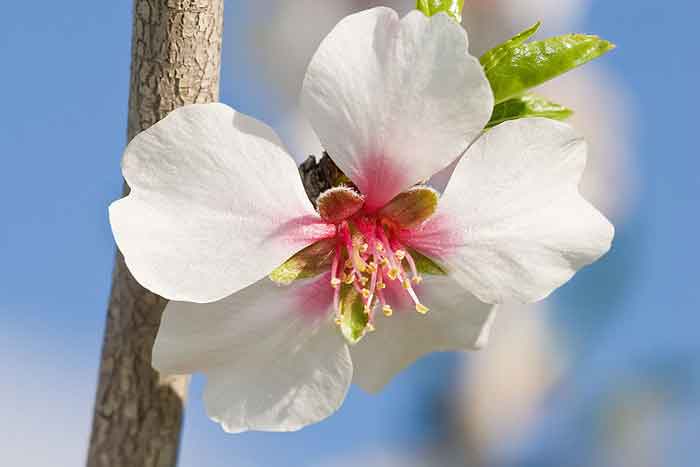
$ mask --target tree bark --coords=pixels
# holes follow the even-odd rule
[[[87,462],[88,467],[170,467],[176,464],[188,378],[182,376],[162,378],[151,367],[151,352],[166,300],[142,288],[131,275],[125,265],[121,254],[117,252],[107,316],[92,429]],[[133,0],[132,56],[128,121],[128,140],[166,116],[171,111],[186,104],[218,101],[223,19],[223,0]]]

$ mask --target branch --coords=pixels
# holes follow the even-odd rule
[[[177,463],[184,402],[186,397],[188,377],[180,376],[163,378],[151,366],[152,348],[167,301],[140,286],[130,274],[121,254],[117,252],[108,309],[87,465],[91,467],[174,467]],[[132,38],[132,56],[128,124],[128,140],[166,116],[171,111],[186,104],[218,101],[220,61],[223,20],[223,0],[134,0],[134,18]],[[338,178],[339,171],[325,154],[318,164],[312,156],[300,168],[300,174],[312,202]],[[124,195],[129,192],[125,184]]]
[[[126,267],[121,254],[117,253],[109,302],[87,465],[91,467],[171,467],[176,465],[182,420],[183,405],[188,381],[186,377],[161,378],[151,367],[151,351],[166,301],[141,287],[133,278]],[[133,10],[132,55],[128,123],[128,139],[154,124],[176,108],[186,104],[218,101],[220,61],[223,20],[223,0],[134,0]]]

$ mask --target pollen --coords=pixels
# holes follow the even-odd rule
[[[429,309],[429,308],[424,305],[420,304],[422,303],[417,303],[415,306],[417,312],[424,315],[428,313]]]
[[[387,317],[388,317],[392,316],[393,312],[393,310],[391,306],[387,304],[382,307],[383,314]]]
[[[396,280],[399,274],[399,270],[396,268],[390,268],[388,272],[387,273],[387,277],[391,280]]]

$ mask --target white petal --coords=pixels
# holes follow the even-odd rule
[[[250,430],[273,431],[291,431],[326,418],[342,404],[352,378],[352,365],[346,344],[332,319],[330,288],[327,275],[316,279],[300,281],[289,287],[281,287],[264,279],[218,302],[200,305],[182,302],[169,302],[153,349],[153,366],[165,374],[205,373],[208,379],[204,397],[208,415],[230,433]]]
[[[110,208],[110,220],[116,241],[132,274],[143,286],[169,299],[202,302],[218,300],[260,279],[325,230],[304,192],[295,164],[269,127],[222,104],[188,105],[173,112],[163,120],[137,136],[127,147],[122,164],[124,176],[132,190],[129,196],[112,204]]]
[[[445,167],[462,153],[483,128],[489,119],[493,104],[492,92],[478,60],[468,54],[466,32],[444,13],[429,18],[417,10],[400,20],[396,12],[388,8],[376,8],[349,16],[342,20],[324,40],[310,63],[302,90],[302,105],[324,147],[339,167],[368,197],[369,207],[379,207],[401,191]]]
[[[488,132],[473,145],[459,163],[446,189],[433,222],[444,226],[447,233],[442,239],[442,245],[433,246],[435,256],[442,256],[457,280],[483,301],[496,304],[511,299],[523,302],[532,302],[543,298],[571,278],[578,269],[594,261],[609,250],[614,233],[613,225],[578,193],[578,185],[585,166],[586,145],[568,125],[545,119],[524,119],[502,124]]]
[[[382,389],[395,375],[420,357],[431,352],[440,351],[478,349],[485,345],[488,338],[489,328],[495,314],[495,307],[481,302],[450,277],[444,276],[426,276],[418,291],[421,301],[431,309],[425,316],[417,313],[411,304],[406,303],[398,309],[394,307],[394,314],[387,318],[379,310],[375,316],[375,331],[367,335],[357,344],[351,347],[354,369],[353,381],[369,392],[376,392]]]

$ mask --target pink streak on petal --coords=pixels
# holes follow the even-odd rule
[[[447,215],[438,213],[427,221],[422,225],[414,229],[401,231],[400,236],[402,242],[407,245],[430,257],[439,258],[444,258],[450,256],[455,250],[458,245],[462,243],[463,233],[455,222]]]
[[[304,317],[313,321],[324,318],[332,311],[333,297],[334,290],[330,284],[330,273],[325,273],[310,281],[305,281],[291,285],[289,292],[294,295],[295,309]]]
[[[364,159],[358,169],[358,174],[351,178],[366,198],[365,203],[365,210],[370,213],[375,211],[382,207],[398,194],[402,191],[419,180],[411,181],[406,179],[405,174],[388,158],[382,155],[370,155]]]
[[[266,240],[275,241],[281,241],[289,244],[298,245],[300,249],[317,241],[334,236],[336,233],[336,228],[333,224],[329,224],[324,221],[318,216],[307,215],[293,219],[280,225]]]

